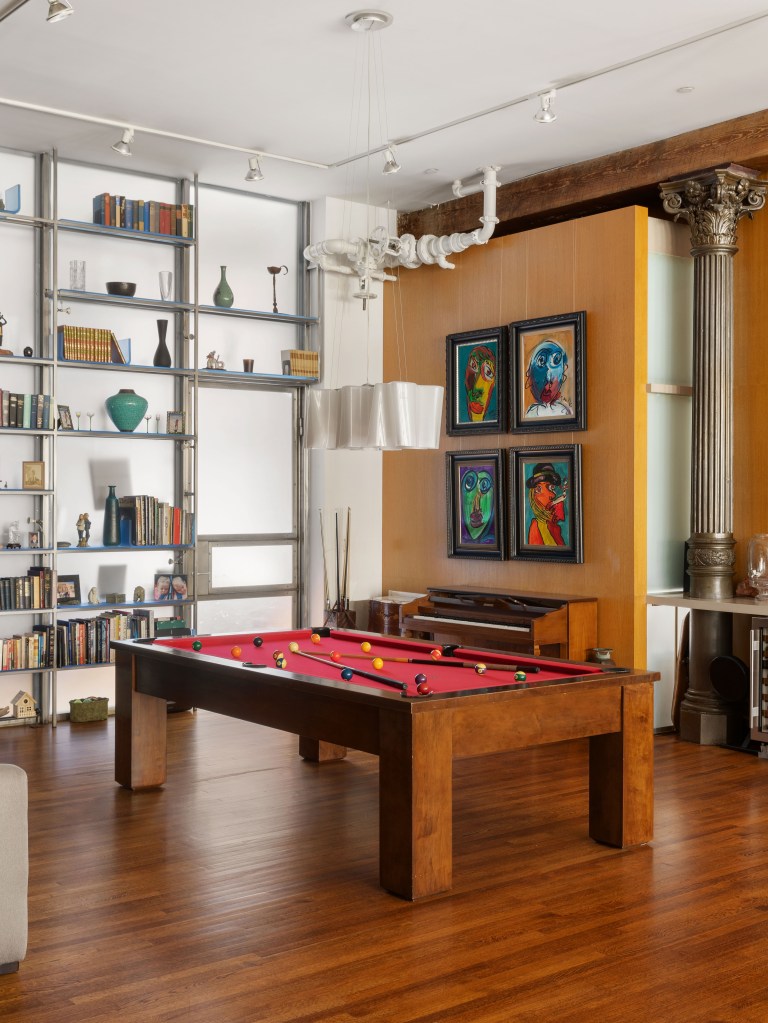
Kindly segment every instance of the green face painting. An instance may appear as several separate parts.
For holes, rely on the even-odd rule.
[[[462,521],[464,530],[472,540],[479,540],[487,530],[492,520],[494,503],[494,481],[492,475],[485,469],[470,469],[463,474],[461,483],[462,491]]]

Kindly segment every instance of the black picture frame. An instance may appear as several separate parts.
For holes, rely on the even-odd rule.
[[[56,582],[56,602],[58,606],[67,605],[81,605],[80,576],[76,575],[67,576],[63,575],[58,575]]]
[[[505,463],[501,450],[486,450],[449,452],[446,456],[446,468],[448,557],[490,560],[503,560],[506,552],[505,494]],[[467,520],[466,509],[474,502],[474,510],[479,516],[475,525]]]
[[[508,333],[506,325],[447,335],[446,340],[446,434],[455,436],[506,432],[507,427],[508,373],[508,357],[507,353]],[[477,405],[482,405],[484,410],[470,408],[470,377],[479,379],[480,386],[473,388]],[[473,372],[469,367],[469,361],[479,353],[486,356]],[[486,370],[491,358],[495,361],[494,381],[489,381]],[[488,400],[483,404],[484,393]]]
[[[70,407],[66,405],[58,405],[59,429],[63,431],[72,431],[74,428]]]
[[[518,560],[583,564],[582,473],[581,444],[510,448],[508,454],[510,545],[510,558]]]
[[[510,396],[510,433],[532,433],[585,430],[587,425],[586,382],[586,311],[575,312],[513,322],[509,326]]]
[[[166,601],[170,602],[188,600],[188,574],[169,572],[155,573],[154,579],[153,596],[153,601]]]

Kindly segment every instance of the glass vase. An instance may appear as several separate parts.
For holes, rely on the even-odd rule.
[[[115,493],[116,485],[108,485],[108,495],[106,499],[103,532],[103,546],[120,546],[119,504],[119,501]]]
[[[162,367],[169,368],[172,364],[171,355],[166,343],[166,337],[168,324],[168,320],[164,319],[157,319],[157,325],[159,341],[153,359],[153,365],[157,367]]]
[[[747,563],[747,572],[750,583],[757,589],[757,600],[768,600],[768,534],[754,534],[748,542]]]
[[[213,304],[218,307],[230,308],[233,304],[234,296],[226,278],[226,273],[227,267],[223,265],[220,267],[221,273],[220,281],[214,292],[213,299]]]

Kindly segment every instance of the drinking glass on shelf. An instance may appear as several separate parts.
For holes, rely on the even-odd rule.
[[[172,298],[173,274],[169,271],[160,271],[159,276],[160,293],[163,301],[168,301]]]
[[[756,534],[751,537],[748,543],[747,564],[748,577],[752,585],[757,591],[757,600],[768,600],[768,534]]]
[[[84,260],[70,260],[69,266],[70,272],[70,290],[85,291],[86,289],[85,279],[86,269],[86,264]]]

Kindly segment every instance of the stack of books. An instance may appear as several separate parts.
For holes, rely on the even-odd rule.
[[[93,197],[93,223],[97,225],[190,238],[194,238],[194,206],[190,204],[175,204],[139,199],[129,199],[123,196],[103,193]]]

